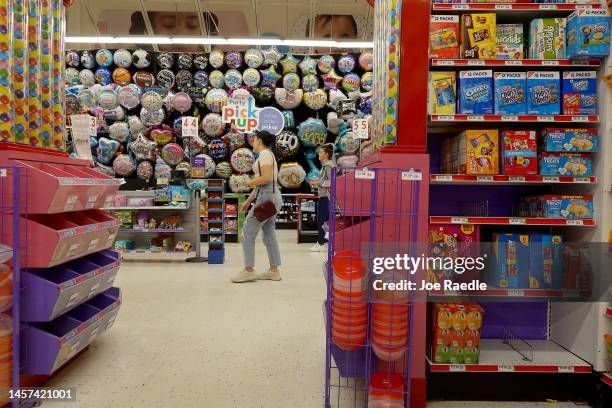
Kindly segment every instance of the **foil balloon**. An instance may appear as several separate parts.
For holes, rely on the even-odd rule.
[[[175,74],[170,70],[168,69],[161,69],[157,74],[156,79],[157,83],[161,86],[169,89],[174,87],[176,80]]]
[[[80,104],[79,100],[77,96],[73,94],[69,94],[65,96],[66,115],[72,115],[77,114],[80,110]]]
[[[205,154],[201,154],[196,157],[200,157],[204,159],[204,166],[205,172],[204,176],[205,178],[209,178],[213,176],[215,172],[216,168],[216,166],[214,160],[209,156]]]
[[[209,75],[209,79],[210,85],[214,88],[222,88],[225,84],[225,77],[224,75],[221,71],[217,70],[213,70]]]
[[[373,73],[371,72],[367,72],[362,75],[361,80],[361,87],[366,91],[371,91],[373,87]]]
[[[161,156],[157,156],[155,166],[155,170],[154,174],[156,179],[163,178],[170,179],[171,177],[171,167],[163,160]]]
[[[277,65],[282,56],[282,55],[275,46],[272,46],[267,49],[262,51],[263,57],[263,65],[273,65],[273,66]]]
[[[133,52],[132,56],[132,60],[135,67],[139,69],[144,69],[150,66],[152,62],[152,58],[149,52],[143,49],[138,49]]]
[[[309,75],[316,75],[317,73],[316,66],[317,68],[317,61],[313,59],[308,55],[305,55],[302,61],[298,64],[301,71],[304,76]]]
[[[170,129],[158,128],[151,130],[150,136],[153,141],[159,146],[163,146],[169,143],[174,139],[174,135]]]
[[[168,91],[166,95],[162,100],[163,105],[166,109],[169,112],[173,110],[173,103],[175,95],[172,91]]]
[[[185,149],[185,155],[190,158],[202,153],[206,150],[207,147],[205,141],[198,136],[196,137],[188,138],[184,140],[183,144]]]
[[[220,50],[215,50],[210,53],[209,58],[209,62],[212,67],[216,69],[217,69],[223,66],[224,62],[224,52]]]
[[[161,155],[165,162],[171,166],[175,166],[183,160],[184,154],[183,148],[179,144],[175,143],[170,143],[163,146],[161,151]]]
[[[359,76],[357,74],[353,73],[348,73],[342,80],[342,86],[344,90],[348,92],[359,91],[361,85],[361,81]]]
[[[253,68],[248,68],[243,72],[242,76],[243,82],[248,86],[253,87],[258,85],[261,79],[261,75],[260,75],[259,71]]]
[[[356,61],[354,56],[350,54],[346,54],[341,56],[338,60],[337,66],[339,71],[343,74],[346,74],[353,71],[355,69],[357,61]]]
[[[317,146],[325,143],[327,138],[327,130],[323,121],[319,119],[310,118],[298,125],[298,135],[304,146],[309,147],[317,147]]]
[[[97,95],[90,89],[82,89],[78,94],[79,103],[83,109],[87,109],[88,111],[93,112],[97,104]]]
[[[277,178],[279,183],[284,187],[293,189],[298,188],[302,184],[306,177],[306,173],[304,169],[301,165],[296,162],[291,162],[287,163],[283,163],[279,169]]]
[[[217,113],[221,113],[222,109],[226,105],[228,100],[228,96],[226,91],[222,89],[215,88],[210,90],[206,95],[204,102],[207,108],[210,112]]]
[[[159,67],[160,67],[167,70],[173,67],[174,63],[174,58],[173,54],[166,52],[162,52],[158,54],[157,55],[157,60]]]
[[[357,114],[357,101],[353,99],[345,99],[340,101],[337,108],[338,116],[342,119],[347,120],[355,118]]]
[[[275,154],[281,159],[288,159],[296,156],[300,148],[300,144],[298,136],[293,132],[288,130],[284,130],[276,137],[275,150]]]
[[[201,127],[205,134],[210,137],[220,136],[225,132],[226,125],[223,121],[221,115],[216,113],[208,113],[202,120]]]
[[[192,106],[192,100],[190,96],[186,93],[182,92],[178,92],[174,96],[172,104],[173,108],[182,114],[190,110]]]
[[[334,58],[330,55],[322,55],[319,59],[317,63],[317,66],[320,72],[325,73],[329,73],[335,66],[335,62]]]
[[[283,111],[282,111],[284,122],[284,128],[294,128],[295,126],[295,118],[294,114],[292,110],[285,110]]]
[[[249,175],[245,174],[241,174],[237,175],[236,174],[232,174],[229,179],[229,184],[230,190],[234,193],[245,193],[250,191],[251,189],[249,185],[251,179]]]
[[[132,115],[128,117],[128,124],[130,131],[131,135],[138,135],[143,132],[144,132],[145,128],[144,124],[143,124],[141,119],[138,116]]]
[[[182,124],[183,116],[180,116],[173,121],[172,127],[172,131],[175,136],[180,139],[182,139]]]
[[[95,170],[110,177],[115,177],[115,172],[111,165],[110,167],[99,162],[95,162]]]
[[[347,130],[342,133],[336,140],[336,145],[339,151],[342,153],[350,155],[358,152],[360,145],[360,140],[353,137],[353,132]]]
[[[372,71],[373,69],[373,63],[374,57],[373,59],[373,54],[369,53],[362,53],[359,57],[358,62],[359,60],[359,64],[364,71]]]
[[[290,53],[284,57],[284,58],[279,61],[283,69],[283,74],[294,73],[298,72],[297,71],[297,65],[300,61],[296,58]]]
[[[317,156],[317,154],[314,149],[310,149],[306,151],[304,155],[308,164],[310,169],[308,173],[305,178],[305,180],[309,185],[312,180],[321,179],[320,170],[316,166],[314,161]]]
[[[340,101],[346,99],[347,99],[347,97],[342,91],[338,90],[330,90],[329,93],[329,101],[328,105],[331,109],[336,110]]]
[[[107,85],[111,83],[112,79],[112,75],[109,69],[105,67],[99,67],[95,72],[95,78],[97,83],[103,85]]]
[[[339,83],[341,82],[343,78],[336,73],[335,69],[331,69],[328,73],[321,75],[324,84],[324,88],[333,90],[338,88]]]
[[[180,69],[185,70],[191,69],[193,65],[193,57],[191,54],[185,53],[180,53],[178,56],[177,60],[177,64]]]
[[[230,130],[224,135],[221,138],[226,145],[228,146],[230,154],[237,149],[241,147],[245,146],[246,142],[245,139],[244,134],[236,129],[232,123]]]
[[[271,87],[257,86],[252,89],[251,93],[259,103],[263,105],[267,105],[271,102],[274,97],[274,91]]]
[[[261,66],[264,60],[263,55],[260,50],[259,50],[255,48],[250,48],[252,49],[246,50],[244,58],[246,63],[248,67],[253,68],[257,68]]]
[[[134,155],[137,160],[152,160],[155,156],[155,150],[157,143],[148,139],[144,135],[140,134],[135,140],[129,144],[129,149]]]
[[[140,118],[145,126],[155,126],[160,125],[163,121],[165,117],[163,109],[161,109],[154,111],[150,111],[143,108],[140,113]]]
[[[204,54],[198,54],[194,59],[194,63],[195,67],[199,70],[203,70],[207,68],[208,62],[208,57]]]
[[[130,135],[128,124],[125,122],[116,122],[109,127],[109,137],[112,139],[117,141],[121,143],[125,143]]]
[[[80,60],[81,64],[84,68],[91,69],[95,68],[96,65],[95,56],[91,51],[85,50],[81,52]]]
[[[265,87],[269,87],[273,88],[276,87],[276,84],[281,77],[281,75],[277,73],[274,65],[273,65],[264,70],[260,70],[261,78],[261,86]]]
[[[337,165],[342,168],[351,168],[356,167],[359,160],[358,156],[354,155],[342,155],[344,156],[340,156],[337,160]]]
[[[237,69],[241,67],[243,63],[243,57],[241,52],[237,51],[228,51],[225,56],[225,62],[227,66],[231,69]]]
[[[65,72],[65,81],[67,86],[77,85],[81,84],[80,78],[80,74],[78,70],[74,68],[67,68]]]
[[[249,91],[243,88],[237,88],[239,89],[232,90],[230,95],[231,95],[232,98],[237,99],[246,99],[251,95]]]
[[[129,68],[132,64],[133,60],[132,59],[132,55],[128,50],[124,49],[119,49],[115,51],[113,56],[113,60],[116,66],[122,68]]]
[[[310,74],[303,76],[302,83],[302,89],[306,92],[310,92],[315,90],[319,88],[320,82],[319,84],[319,80],[316,75]]]
[[[230,159],[230,163],[235,170],[240,173],[247,173],[251,172],[255,158],[253,151],[247,148],[239,148],[233,152]]]
[[[107,49],[100,49],[96,52],[95,57],[96,63],[101,67],[108,67],[112,66],[113,62],[113,56],[111,52]]]
[[[287,91],[292,92],[296,90],[300,87],[300,78],[295,72],[291,72],[284,75],[282,83],[283,83],[283,86]]]
[[[105,109],[103,114],[105,119],[108,120],[112,121],[123,120],[125,117],[125,111],[123,107],[119,106],[118,106],[113,109],[106,110]]]
[[[363,95],[359,100],[359,110],[365,114],[371,114],[372,112],[372,108],[373,104],[372,99],[372,95],[369,91],[369,93]]]
[[[133,82],[139,86],[144,88],[145,87],[150,87],[154,85],[155,83],[155,78],[153,74],[147,71],[137,71],[133,76]]]
[[[132,109],[139,105],[141,97],[138,87],[129,85],[121,88],[118,93],[118,98],[120,105],[128,109]]]
[[[110,164],[113,158],[117,153],[120,146],[120,143],[114,140],[111,140],[104,137],[100,137],[98,141],[97,156],[99,162],[106,165]]]
[[[275,91],[275,99],[278,104],[285,109],[294,109],[298,107],[301,103],[303,98],[303,90],[299,89],[293,92],[289,92],[283,88],[277,88]]]
[[[136,171],[137,177],[142,180],[148,180],[152,178],[154,172],[153,165],[148,161],[143,161],[138,164]]]
[[[232,174],[232,168],[229,162],[225,161],[220,161],[222,162],[217,163],[215,173],[216,176],[223,179],[228,179]]]
[[[230,69],[225,73],[224,77],[224,81],[227,88],[232,89],[232,90],[240,88],[242,86],[243,78],[242,74],[236,69]]]
[[[107,88],[103,90],[98,94],[98,103],[102,108],[106,110],[110,110],[115,108],[119,105],[119,101],[117,93],[113,89]]]
[[[208,153],[210,157],[212,157],[215,162],[226,160],[228,155],[228,150],[227,146],[221,138],[211,138],[208,144]]]
[[[336,112],[328,112],[327,117],[327,130],[332,133],[335,134],[339,134],[339,133],[346,125],[347,124],[343,120],[338,118],[338,116]]]
[[[327,102],[327,94],[321,89],[316,89],[315,91],[309,92],[304,92],[303,100],[306,106],[313,110],[319,110],[325,107]]]
[[[180,91],[186,92],[190,90],[193,86],[193,76],[190,71],[186,70],[181,70],[176,73],[176,80],[175,78],[177,89]]]
[[[123,154],[119,154],[113,162],[113,168],[116,174],[121,177],[126,177],[132,174],[136,169],[136,164],[129,155]]]
[[[80,56],[78,52],[73,50],[70,50],[66,52],[65,57],[65,61],[68,66],[76,68],[80,65]]]
[[[141,103],[144,109],[151,111],[156,111],[162,108],[163,102],[162,97],[156,92],[149,91],[143,94],[141,98]]]
[[[194,73],[193,78],[193,79],[195,86],[199,88],[203,88],[208,87],[209,83],[209,77],[207,72],[200,70]]]
[[[176,171],[180,171],[184,173],[184,177],[187,178],[191,176],[191,164],[185,161],[182,161],[176,165],[175,169]]]
[[[89,69],[84,69],[79,72],[79,82],[84,85],[89,87],[94,85],[96,83],[95,74]]]

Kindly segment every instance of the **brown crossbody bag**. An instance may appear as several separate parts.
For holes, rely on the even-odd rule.
[[[276,214],[277,210],[275,205],[272,200],[268,200],[254,207],[254,215],[259,222],[263,222],[267,220]],[[273,195],[275,192],[275,187],[276,181],[274,177],[274,161],[272,166],[273,174],[273,178],[272,182],[273,186]],[[258,161],[259,173],[261,177],[261,166]],[[257,195],[259,195],[259,186]]]

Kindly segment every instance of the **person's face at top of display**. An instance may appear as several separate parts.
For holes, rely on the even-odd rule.
[[[150,14],[151,24],[155,35],[164,36],[182,36],[197,37],[201,36],[200,23],[196,13],[186,12],[155,12]],[[159,48],[163,51],[188,52],[196,52],[200,51],[200,47],[196,45],[160,45]]]
[[[318,158],[320,162],[326,161],[330,160],[330,159],[327,154],[327,152],[323,149],[319,149],[318,152]]]
[[[349,15],[339,15],[335,16],[329,15],[319,15],[315,18],[314,31],[314,39],[334,39],[340,41],[358,38],[357,28],[353,17]],[[320,54],[324,54],[329,52],[329,49],[325,48],[317,48],[316,52]],[[333,52],[348,52],[351,50],[347,50],[337,49]]]
[[[258,137],[254,137],[253,140],[253,146],[252,146],[254,151],[259,153],[260,152],[264,150],[264,146],[260,138]]]

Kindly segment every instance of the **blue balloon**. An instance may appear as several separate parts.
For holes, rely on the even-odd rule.
[[[327,130],[323,121],[319,119],[310,118],[298,125],[298,136],[302,142],[305,147],[316,147],[320,145],[325,143],[327,138]]]
[[[295,127],[295,119],[294,114],[292,110],[284,110],[282,112],[284,120],[284,127],[287,128],[291,128]]]
[[[112,76],[111,72],[108,68],[104,67],[99,67],[95,72],[95,76],[96,82],[102,85],[107,85],[111,83],[112,81]]]
[[[317,156],[317,154],[314,149],[307,149],[304,154],[310,168],[310,169],[305,178],[305,182],[309,184],[313,180],[320,179],[321,176],[320,171],[316,166],[314,161]]]

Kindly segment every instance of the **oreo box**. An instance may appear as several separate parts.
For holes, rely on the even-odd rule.
[[[544,151],[549,152],[582,152],[589,153],[598,151],[598,130],[595,128],[545,128],[542,132],[542,146]]]
[[[573,59],[577,58],[600,57],[608,56],[610,51],[610,36],[611,28],[610,17],[606,8],[598,9],[583,9],[581,8],[573,12],[567,19],[567,50],[568,58]]]
[[[540,175],[547,176],[565,176],[586,177],[592,175],[592,155],[583,153],[550,153],[546,152],[541,154],[540,161]]]
[[[553,115],[560,114],[561,110],[561,99],[560,76],[559,72],[553,71],[529,71],[527,74],[527,110],[528,114],[548,115]]]
[[[592,196],[588,195],[545,195],[540,197],[543,202],[544,217],[547,218],[585,219],[589,219],[593,218],[593,205]]]
[[[494,107],[493,80],[493,74],[492,70],[470,70],[468,71],[460,71],[458,88],[459,98],[459,114],[492,114]]]
[[[598,103],[596,79],[597,76],[595,71],[567,71],[563,73],[562,87],[563,93],[563,114],[570,115],[596,115],[598,111]]]
[[[527,114],[526,90],[527,86],[525,72],[496,72],[494,75],[494,84],[495,98],[494,103],[495,109],[495,113],[500,114]]]

